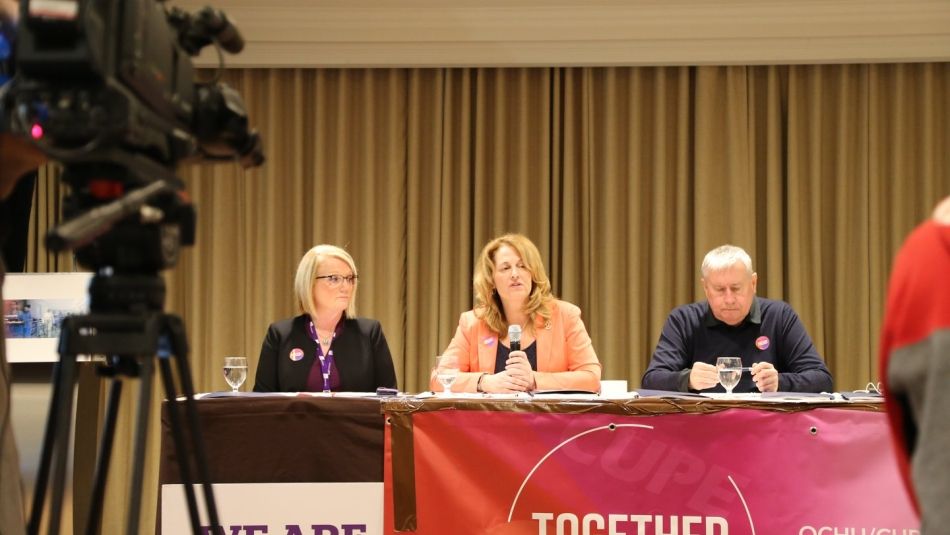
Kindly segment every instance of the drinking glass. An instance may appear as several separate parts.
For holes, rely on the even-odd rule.
[[[457,377],[459,372],[457,358],[454,356],[436,356],[436,375],[438,382],[442,385],[443,389],[440,395],[444,397],[451,395],[451,387]]]
[[[230,356],[225,358],[224,365],[224,375],[227,382],[232,388],[232,392],[237,393],[247,377],[247,361],[245,357],[236,357]]]
[[[726,390],[727,394],[732,394],[732,391],[739,381],[742,373],[742,362],[740,357],[718,357],[716,365],[718,369],[720,383]]]

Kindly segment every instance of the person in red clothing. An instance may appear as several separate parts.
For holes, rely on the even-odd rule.
[[[939,204],[932,218],[918,226],[909,236],[896,256],[889,285],[880,348],[880,371],[891,428],[897,444],[898,462],[905,481],[921,516],[921,534],[946,533],[950,522],[950,417],[950,196]]]

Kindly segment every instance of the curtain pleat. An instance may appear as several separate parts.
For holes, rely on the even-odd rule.
[[[167,310],[184,317],[191,346],[191,366],[198,391],[224,390],[221,365],[224,355],[246,355],[253,371],[267,324],[297,313],[291,284],[298,259],[313,244],[336,243],[352,253],[359,269],[358,312],[381,320],[395,360],[401,390],[424,390],[434,357],[449,343],[460,313],[472,306],[471,276],[474,258],[489,239],[506,231],[525,233],[539,246],[556,294],[579,305],[608,379],[625,379],[636,389],[669,310],[702,296],[698,266],[707,250],[727,242],[747,248],[759,274],[759,295],[789,301],[801,317],[843,391],[875,381],[877,339],[891,258],[906,235],[950,188],[950,63],[877,65],[488,69],[233,70],[224,77],[244,97],[251,123],[261,130],[268,160],[262,168],[245,170],[235,165],[197,165],[180,170],[198,212],[197,242],[168,273]],[[60,188],[52,178],[41,182],[35,229],[37,237],[55,220]],[[156,433],[152,437],[143,526],[154,526]],[[65,270],[36,248],[30,256],[33,271]],[[129,432],[117,441],[114,466],[130,460]],[[115,483],[109,499],[121,500],[124,493]],[[107,516],[126,510],[106,507]]]

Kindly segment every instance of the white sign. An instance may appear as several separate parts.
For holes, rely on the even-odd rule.
[[[54,362],[59,361],[58,342],[62,320],[69,315],[82,314],[88,311],[88,287],[93,273],[81,272],[80,273],[6,274],[3,286],[3,327],[6,340],[7,360],[12,363],[19,362]]]
[[[270,483],[214,484],[214,497],[222,530],[203,529],[201,533],[235,535],[383,535],[383,482],[368,483]],[[192,532],[183,485],[162,485],[161,535],[178,535]],[[195,485],[203,527],[207,521],[201,487]]]

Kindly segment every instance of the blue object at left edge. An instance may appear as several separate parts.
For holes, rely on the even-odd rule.
[[[6,84],[12,75],[12,43],[14,38],[13,34],[14,28],[8,24],[0,22],[0,86]]]

